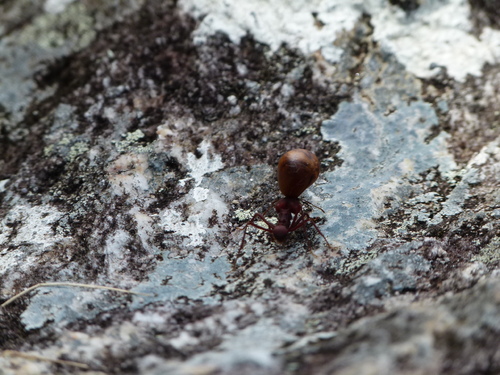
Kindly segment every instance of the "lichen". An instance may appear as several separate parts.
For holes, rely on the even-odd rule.
[[[47,13],[36,17],[32,23],[23,29],[19,36],[19,41],[24,44],[30,44],[35,43],[42,48],[47,49],[53,49],[62,47],[71,44],[71,47],[78,49],[87,47],[95,38],[97,34],[94,28],[95,22],[88,12],[85,5],[82,3],[77,2],[68,6],[64,12],[58,13]]]
[[[485,246],[481,248],[479,254],[473,256],[472,260],[484,263],[485,265],[496,266],[500,263],[500,237],[497,236],[492,239],[490,243]]]

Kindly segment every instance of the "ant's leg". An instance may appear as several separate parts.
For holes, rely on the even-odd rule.
[[[294,215],[292,221],[287,229],[291,232],[295,230],[296,229],[291,229],[289,228],[294,228],[297,224],[298,223],[302,220],[302,216],[304,215],[301,210],[299,213]],[[303,224],[298,227],[299,229],[300,227],[305,224]]]
[[[306,204],[307,205],[311,206],[318,209],[324,213],[326,212],[322,209],[322,208],[318,206],[313,204],[314,203],[308,202],[310,201],[303,200],[302,202]]]
[[[311,223],[314,226],[318,233],[322,236],[326,243],[329,248],[332,249],[336,250],[328,241],[324,234],[322,232],[318,227],[313,219],[308,216],[310,215],[307,215],[307,221]]]
[[[303,229],[304,233],[306,233],[306,225],[309,221],[309,217],[306,213],[302,212],[301,213],[300,218],[301,219],[296,222],[299,223],[295,225],[295,229]],[[310,252],[314,257],[318,257],[317,256],[312,250],[312,242],[311,237],[309,234],[307,237],[306,235],[308,246],[307,245],[308,252]]]
[[[274,224],[273,224],[266,219],[263,214],[257,213],[245,224],[245,226],[241,229],[246,229],[247,226],[250,225],[259,229],[266,231],[272,231],[270,228],[274,227]],[[262,221],[267,225],[268,225],[268,228],[265,228],[254,223],[255,219],[256,219],[258,218]]]
[[[279,200],[275,200],[272,204],[263,214],[257,213],[247,222],[243,228],[237,228],[240,229],[244,229],[246,230],[247,225],[251,225],[259,229],[265,230],[266,231],[270,231],[270,230],[260,227],[252,223],[257,218],[259,218],[268,225],[269,228],[273,228],[275,224],[270,223],[265,217],[270,210],[275,206],[275,203]]]
[[[256,228],[263,230],[267,232],[272,232],[272,228],[275,226],[267,220],[262,214],[258,213],[257,213],[244,225],[243,229],[244,231],[241,244],[239,250],[243,249],[245,243],[244,242],[246,234],[247,228],[250,225]],[[268,224],[268,228],[265,228],[254,223],[254,221],[258,218],[263,221],[267,226]],[[268,209],[266,212],[269,211]]]
[[[308,221],[310,221],[310,217],[305,213],[301,211],[300,213],[295,216],[290,226],[289,231],[293,231],[297,230],[301,228],[304,228]],[[308,235],[308,240],[309,246],[308,245],[309,252],[311,249],[311,241]],[[312,254],[315,258],[316,256],[313,251]]]
[[[247,226],[250,225],[263,230],[268,231],[268,229],[260,227],[253,223],[256,218],[259,218],[268,225],[269,229],[275,226],[271,223],[266,219],[265,220],[265,215],[270,211],[272,207],[269,207],[263,214],[257,213],[242,227],[237,228],[241,230],[246,230]]]
[[[310,218],[307,214],[301,211],[300,213],[295,216],[290,225],[289,230],[291,232],[296,230],[302,227],[307,223]]]
[[[335,249],[335,248],[331,246],[326,238],[314,221],[307,213],[303,213],[300,217],[295,226],[294,227],[290,227],[289,230],[292,231],[296,230],[302,227],[308,222],[309,222],[314,226],[317,231],[324,239],[327,245],[330,249]]]

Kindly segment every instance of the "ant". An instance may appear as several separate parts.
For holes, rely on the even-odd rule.
[[[295,149],[285,153],[280,159],[278,163],[278,182],[280,190],[286,196],[277,201],[274,205],[278,215],[278,220],[276,224],[270,222],[264,217],[270,208],[263,214],[257,213],[247,222],[243,228],[244,232],[240,247],[240,251],[244,246],[245,242],[246,230],[249,225],[272,234],[276,242],[281,243],[285,242],[286,238],[289,233],[304,227],[307,223],[311,223],[326,242],[331,249],[332,247],[309,214],[303,211],[302,203],[298,197],[310,186],[315,182],[319,175],[319,161],[315,154],[305,149]],[[266,228],[255,223],[256,218],[261,220],[269,227]],[[305,200],[304,203],[315,206]]]

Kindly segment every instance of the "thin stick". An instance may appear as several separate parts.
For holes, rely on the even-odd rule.
[[[100,289],[113,291],[117,292],[137,295],[148,296],[155,296],[152,294],[135,292],[128,290],[118,288],[96,285],[86,284],[67,282],[49,282],[45,283],[40,283],[30,287],[19,293],[15,295],[0,305],[3,308],[10,304],[19,298],[23,296],[31,291],[41,287],[57,287],[61,286],[66,287],[78,287],[96,289]]]
[[[90,367],[86,364],[78,362],[64,360],[52,359],[38,355],[25,353],[17,351],[11,350],[4,350],[1,355],[13,357],[18,357],[30,360],[36,360],[53,363],[62,365],[66,365],[88,370]]]

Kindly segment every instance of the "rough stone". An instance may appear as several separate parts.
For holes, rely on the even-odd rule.
[[[500,296],[499,266],[500,80],[498,15],[489,1],[293,1],[90,1],[49,0],[36,4],[27,0],[9,0],[0,4],[0,303],[38,283],[82,283],[78,286],[41,286],[0,309],[0,371],[2,375],[58,373],[140,374],[500,374],[499,330]],[[250,226],[242,248],[242,227],[257,211],[276,221],[273,204],[280,196],[275,176],[278,157],[292,148],[308,148],[320,157],[322,174],[301,197],[331,248],[312,226],[290,233],[286,244],[276,244],[267,233]],[[126,289],[137,294],[87,288],[86,284]],[[77,361],[85,369],[53,360]]]

